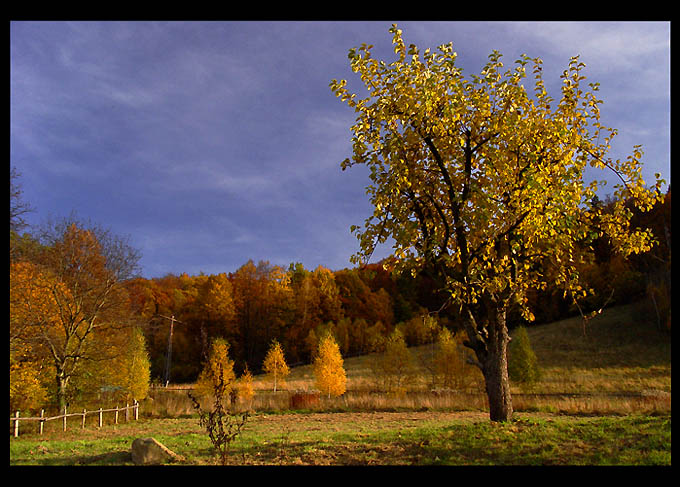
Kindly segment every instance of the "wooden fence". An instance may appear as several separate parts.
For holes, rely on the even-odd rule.
[[[98,427],[101,428],[103,424],[103,413],[108,412],[114,412],[114,422],[118,425],[119,413],[124,411],[125,417],[125,422],[129,421],[130,411],[133,411],[134,420],[138,420],[139,414],[139,404],[135,399],[133,405],[126,404],[126,407],[118,407],[107,409],[100,408],[91,412],[84,409],[82,413],[67,413],[67,409],[65,406],[62,414],[57,416],[49,417],[44,417],[44,410],[41,410],[40,417],[20,417],[20,411],[16,411],[14,417],[10,417],[10,422],[13,422],[13,437],[19,437],[19,426],[20,422],[29,421],[39,421],[39,432],[42,436],[44,424],[47,421],[59,419],[63,419],[63,431],[67,431],[67,417],[73,417],[78,416],[82,418],[81,427],[85,428],[86,415],[91,414],[98,414]]]

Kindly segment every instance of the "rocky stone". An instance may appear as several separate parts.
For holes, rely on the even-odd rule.
[[[155,439],[151,438],[138,438],[133,441],[131,451],[132,460],[135,465],[156,465],[176,461],[184,461],[184,457],[173,452]]]

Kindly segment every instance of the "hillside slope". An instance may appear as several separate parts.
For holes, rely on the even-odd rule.
[[[638,393],[646,391],[671,391],[671,341],[669,332],[657,330],[644,302],[608,308],[590,321],[584,335],[582,320],[579,316],[548,324],[529,326],[528,333],[543,373],[542,380],[531,390],[542,393]],[[345,358],[344,363],[348,379],[348,391],[370,388],[371,376],[369,364],[372,355]],[[415,390],[427,388],[425,374],[421,359],[433,350],[430,345],[409,348],[413,359],[413,373],[408,383]],[[292,368],[288,381],[288,390],[313,388],[314,380],[312,366],[306,365]],[[263,376],[257,376],[256,389],[266,389]],[[512,389],[519,390],[514,384]]]

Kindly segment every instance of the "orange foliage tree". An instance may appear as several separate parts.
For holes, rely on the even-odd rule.
[[[71,379],[77,374],[83,362],[109,359],[121,352],[106,345],[107,337],[114,337],[131,324],[128,295],[122,285],[122,280],[130,276],[136,266],[138,255],[126,242],[97,227],[86,228],[73,220],[64,220],[48,226],[43,236],[43,246],[31,257],[32,262],[16,262],[11,269],[11,278],[14,295],[11,299],[12,334],[31,344],[44,358],[48,357],[54,374],[57,401],[60,408],[66,406]]]
[[[229,357],[230,345],[225,339],[217,338],[212,342],[208,359],[197,381],[195,389],[199,395],[206,396],[212,394],[219,389],[226,395],[232,392],[236,378],[234,371],[234,361]],[[219,384],[223,386],[219,388],[215,387]]]

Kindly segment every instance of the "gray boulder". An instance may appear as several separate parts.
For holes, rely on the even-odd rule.
[[[155,465],[177,461],[184,461],[184,457],[173,452],[155,439],[151,438],[138,438],[133,441],[131,451],[132,460],[135,465]]]

